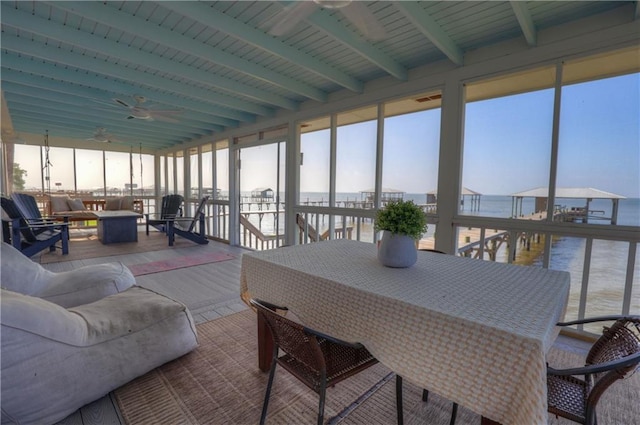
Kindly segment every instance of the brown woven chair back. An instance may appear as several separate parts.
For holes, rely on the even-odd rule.
[[[617,321],[610,327],[605,327],[602,335],[591,348],[586,358],[586,365],[595,365],[615,361],[635,354],[640,353],[640,317],[628,317]],[[636,361],[638,362],[609,371],[592,374],[593,381],[591,390],[588,397],[587,403],[595,405],[607,388],[617,380],[626,378],[636,371],[640,363],[640,356]]]
[[[274,375],[276,364],[284,368],[320,396],[317,419],[319,424],[323,424],[325,392],[327,388],[377,363],[376,359],[361,344],[346,342],[321,333],[289,319],[275,312],[276,309],[287,310],[283,307],[279,307],[257,300],[251,300],[251,304],[255,307],[259,318],[265,322],[272,335],[274,343],[274,355],[260,423],[265,424],[268,402]],[[279,351],[283,352],[280,356]]]
[[[562,323],[557,324],[561,326],[616,320],[610,327],[605,327],[602,335],[591,348],[585,360],[585,366],[571,369],[557,369],[549,368],[547,377],[548,391],[549,412],[571,420],[578,423],[591,425],[596,423],[596,406],[602,395],[614,382],[628,377],[636,371],[640,364],[640,316],[609,316]]]

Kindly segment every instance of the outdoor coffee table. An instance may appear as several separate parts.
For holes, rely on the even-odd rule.
[[[93,214],[97,217],[98,223],[98,239],[104,244],[128,242],[137,242],[137,221],[142,215],[132,211],[94,211]]]

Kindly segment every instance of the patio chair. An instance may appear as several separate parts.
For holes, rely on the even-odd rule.
[[[11,220],[10,224],[3,221],[3,234],[5,237],[9,236],[12,245],[28,257],[30,257],[47,248],[51,251],[55,251],[57,242],[61,242],[62,255],[68,254],[68,242],[69,238],[68,229],[68,222],[53,222],[42,219],[30,220],[26,218],[13,200],[5,197],[1,197],[1,206],[7,216]]]
[[[581,367],[565,369],[557,369],[547,366],[548,412],[581,424],[593,425],[597,423],[596,410],[597,403],[605,391],[616,381],[630,376],[637,370],[640,363],[640,316],[605,316],[558,323],[557,326],[569,326],[579,324],[616,320],[610,327],[604,327],[602,336],[593,344],[585,359],[585,366]]]
[[[274,310],[288,310],[284,307],[279,307],[263,301],[252,299],[251,304],[257,309],[257,313],[264,321],[271,332],[274,344],[272,362],[260,421],[261,425],[265,424],[270,394],[273,383],[276,367],[279,364],[308,387],[319,395],[319,405],[317,419],[318,425],[323,424],[326,388],[354,375],[378,362],[361,344],[345,342],[321,333],[286,318]],[[278,350],[285,352],[278,358]]]
[[[162,197],[160,213],[151,214],[147,213],[145,214],[146,226],[146,235],[149,235],[149,227],[151,226],[164,233],[166,233],[168,225],[166,220],[174,219],[180,217],[182,214],[181,206],[184,198],[178,194],[172,194],[170,195],[166,195]]]
[[[167,235],[169,239],[169,246],[173,246],[176,235],[183,237],[199,244],[208,244],[208,240],[205,233],[205,218],[204,209],[210,196],[206,196],[201,199],[193,217],[178,217],[167,221],[168,225],[167,231]],[[195,232],[196,224],[198,225],[198,232]]]
[[[402,390],[402,378],[400,375],[396,375],[396,389],[397,411],[397,419],[398,425],[403,425],[403,413]],[[453,403],[452,412],[450,421],[450,425],[454,425],[456,420],[458,407],[458,403]],[[447,254],[444,252],[439,250],[426,248],[422,248],[417,250],[419,251],[431,252],[439,254]],[[429,391],[423,388],[422,397],[422,401],[426,402],[428,401]]]

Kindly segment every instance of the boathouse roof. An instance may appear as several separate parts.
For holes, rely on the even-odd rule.
[[[461,195],[465,196],[466,195],[481,195],[481,193],[474,191],[465,187],[463,187],[461,193]],[[437,195],[437,189],[435,189],[426,193],[429,195]]]
[[[556,198],[567,198],[590,199],[626,199],[625,196],[620,195],[593,188],[556,188]],[[548,197],[548,188],[544,187],[537,188],[512,194],[513,197],[539,197],[541,198]]]

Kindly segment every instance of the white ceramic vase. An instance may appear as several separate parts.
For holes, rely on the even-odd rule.
[[[409,236],[396,234],[384,230],[378,249],[378,259],[380,263],[388,267],[401,268],[411,267],[417,260],[417,250],[415,240]]]

